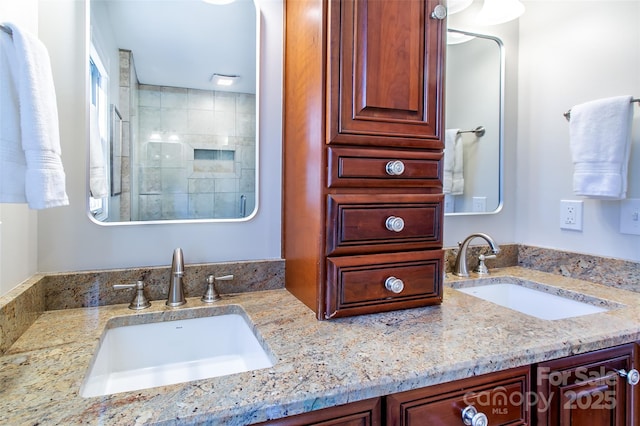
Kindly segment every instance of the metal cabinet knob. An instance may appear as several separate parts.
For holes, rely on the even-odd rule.
[[[385,281],[385,288],[390,291],[397,294],[402,292],[404,288],[404,284],[402,280],[397,278],[393,276],[389,276]]]
[[[634,386],[640,383],[640,373],[637,369],[632,369],[627,372],[627,371],[623,369],[624,370],[618,370],[617,373],[622,377],[626,377],[627,381],[629,385]]]
[[[484,413],[478,412],[474,406],[467,406],[462,412],[462,418],[464,425],[471,426],[488,426],[488,421],[487,417]]]
[[[405,166],[403,162],[399,160],[393,160],[386,163],[386,171],[388,175],[393,176],[398,176],[403,174],[405,170]]]
[[[441,5],[436,5],[432,12],[431,17],[434,19],[442,20],[446,18],[447,14],[447,9],[445,6]]]
[[[401,217],[391,216],[386,219],[385,225],[388,230],[396,232],[401,232],[404,228],[404,221]]]

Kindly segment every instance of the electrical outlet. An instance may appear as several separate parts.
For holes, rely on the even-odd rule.
[[[620,233],[636,235],[640,235],[640,199],[629,199],[621,201],[620,209]]]
[[[472,199],[472,211],[475,212],[486,212],[486,197],[475,197],[475,195]]]
[[[582,201],[570,200],[561,200],[560,204],[561,208],[560,217],[560,228],[564,229],[582,231],[583,203]]]

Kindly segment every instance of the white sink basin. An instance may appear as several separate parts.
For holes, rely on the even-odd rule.
[[[102,336],[101,343],[90,367],[80,391],[82,397],[91,397],[185,382],[271,367],[274,359],[262,345],[239,307],[225,307],[236,308],[234,312],[199,318],[152,322],[143,324],[118,326],[116,321],[126,317],[116,318],[111,320]],[[158,314],[147,314],[157,318]]]
[[[497,282],[493,281],[483,285],[476,284],[471,287],[455,288],[459,291],[525,314],[546,320],[557,320],[608,311],[611,307],[606,301],[574,293],[575,296],[586,300],[590,303],[549,293],[548,291],[553,291],[553,287],[547,287],[543,285],[522,280],[508,280]],[[541,289],[536,289],[524,287],[525,283],[531,283]],[[565,296],[572,293],[565,292]]]

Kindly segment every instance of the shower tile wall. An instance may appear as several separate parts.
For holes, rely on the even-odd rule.
[[[250,94],[210,91],[150,85],[138,85],[138,133],[139,143],[137,154],[138,186],[138,220],[224,218],[241,217],[241,197],[246,197],[245,215],[251,214],[255,205],[255,96]],[[194,159],[194,149],[206,154]]]
[[[119,97],[118,108],[122,118],[123,123],[122,158],[121,173],[122,191],[119,195],[113,196],[111,202],[111,206],[119,206],[118,217],[115,216],[115,212],[110,211],[110,221],[130,221],[132,216],[131,193],[131,180],[130,147],[136,144],[137,134],[137,88],[138,84],[133,57],[131,51],[121,49],[119,52]]]

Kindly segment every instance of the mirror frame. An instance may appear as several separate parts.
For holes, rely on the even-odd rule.
[[[260,205],[260,118],[262,53],[262,12],[259,4],[261,0],[251,0],[255,8],[256,14],[255,24],[256,28],[256,85],[255,102],[256,106],[255,141],[255,206],[251,214],[241,218],[211,218],[189,219],[171,219],[140,221],[141,220],[112,222],[106,221],[101,221],[95,218],[91,211],[90,203],[91,197],[89,185],[90,175],[90,163],[89,142],[90,116],[89,112],[91,101],[90,97],[91,87],[90,69],[89,65],[91,54],[91,6],[92,0],[85,0],[87,21],[85,38],[87,43],[87,48],[85,54],[85,91],[86,127],[86,147],[87,145],[85,172],[85,212],[91,222],[101,226],[127,226],[150,225],[177,224],[220,223],[241,223],[250,221],[255,218],[259,211]],[[112,192],[109,188],[109,197]],[[109,133],[108,140],[112,137]]]
[[[446,30],[449,32],[476,37],[493,41],[498,45],[500,58],[500,68],[499,99],[500,103],[499,110],[499,128],[498,133],[499,137],[498,162],[499,171],[498,186],[498,204],[495,210],[483,212],[456,212],[444,213],[445,216],[457,216],[486,215],[497,214],[502,210],[504,203],[504,146],[505,142],[504,137],[504,113],[505,91],[505,69],[506,65],[505,56],[505,48],[501,39],[495,36],[450,28]]]

